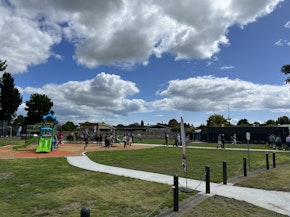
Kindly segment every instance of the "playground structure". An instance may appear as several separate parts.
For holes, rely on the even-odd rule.
[[[38,145],[36,149],[36,152],[45,152],[47,153],[54,150],[56,145],[57,139],[57,125],[56,116],[53,115],[49,113],[49,114],[43,116],[43,123],[39,123],[32,126],[31,130],[34,131],[32,130],[38,129],[39,131],[39,135],[35,135],[30,139],[23,145],[17,146],[15,146],[12,148],[16,150],[20,148],[25,148],[30,145],[34,143],[38,140]]]

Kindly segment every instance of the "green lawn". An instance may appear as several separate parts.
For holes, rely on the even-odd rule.
[[[92,160],[100,163],[115,166],[139,170],[144,170],[152,172],[170,175],[175,175],[177,174],[181,177],[185,175],[181,165],[182,149],[174,147],[175,148],[157,147],[152,149],[134,150],[123,152],[92,152],[87,154]],[[195,149],[187,148],[187,165],[188,171],[187,176],[192,179],[201,180],[203,177],[205,170],[205,166],[209,165],[211,173],[211,182],[222,182],[222,167],[223,161],[226,161],[228,178],[235,177],[243,174],[243,158],[248,156],[248,151],[235,151],[219,149],[215,149],[211,150],[207,149]],[[250,152],[250,171],[266,168],[266,152]],[[290,164],[290,152],[285,152],[281,153],[276,153],[276,166],[281,165]],[[270,166],[272,166],[272,154],[269,152]]]
[[[158,207],[164,208],[173,206],[173,199],[171,186],[101,173],[87,171],[70,166],[64,158],[44,158],[40,159],[23,159],[1,160],[0,167],[0,203],[1,211],[0,216],[25,217],[47,216],[62,217],[79,217],[81,208],[87,205],[91,210],[91,216],[155,216],[154,209]],[[181,166],[181,148],[173,148],[157,147],[152,149],[124,151],[108,151],[87,153],[90,158],[100,163],[173,175],[185,176]],[[242,164],[244,156],[248,156],[246,151],[241,151],[187,149],[188,177],[201,180],[204,173],[205,165],[209,165],[211,169],[211,181],[221,182],[222,172],[222,162],[226,160],[228,167],[228,178],[243,174]],[[231,199],[216,196],[206,200],[188,212],[185,216],[281,216],[276,213],[242,202]],[[289,181],[290,175],[290,152],[276,153],[277,168],[268,170],[263,173],[250,177],[239,185],[263,188],[267,188],[286,191],[290,191]],[[265,152],[252,152],[251,157],[251,171],[265,168]],[[195,193],[187,194],[180,192],[179,196],[180,202]]]

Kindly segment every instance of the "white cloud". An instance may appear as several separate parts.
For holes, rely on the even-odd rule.
[[[274,45],[279,46],[283,46],[283,41],[284,40],[280,39],[274,43]]]
[[[22,94],[29,94],[38,93],[47,95],[54,103],[53,110],[61,117],[60,121],[69,121],[71,120],[75,122],[88,121],[98,121],[108,117],[115,118],[120,115],[125,116],[130,113],[139,112],[146,112],[145,101],[141,99],[129,99],[130,96],[133,96],[139,92],[139,90],[133,82],[123,80],[117,75],[107,74],[103,72],[99,74],[94,78],[90,80],[80,81],[71,81],[58,85],[52,84],[48,84],[40,88],[27,87],[23,89],[20,89]],[[23,109],[23,104],[20,109]]]
[[[0,59],[7,59],[10,73],[20,73],[26,71],[29,66],[44,63],[53,53],[52,48],[62,40],[67,40],[75,45],[75,60],[80,64],[91,68],[101,65],[115,65],[123,67],[130,67],[136,64],[147,64],[151,55],[161,56],[165,53],[170,53],[175,56],[176,60],[196,58],[210,58],[220,51],[221,46],[229,44],[227,34],[229,27],[236,24],[243,26],[255,20],[272,12],[275,7],[282,0],[266,0],[262,1],[236,0],[231,1],[219,0],[214,1],[206,0],[200,1],[186,0],[180,1],[170,0],[150,1],[152,0],[138,1],[88,0],[84,1],[72,0],[49,0],[45,1],[33,0],[9,0],[11,6],[6,4],[7,1],[0,1]]]
[[[287,21],[285,25],[284,26],[284,27],[289,28],[290,28],[290,21]]]
[[[290,103],[286,100],[277,100],[277,96],[281,99],[285,99],[290,98],[289,87],[285,85],[280,86],[268,85],[261,85],[237,79],[233,80],[228,78],[221,78],[210,76],[204,76],[200,77],[196,77],[183,80],[174,80],[170,81],[168,87],[164,90],[157,93],[160,96],[165,98],[152,102],[151,105],[159,109],[164,110],[198,111],[210,112],[225,111],[227,110],[227,105],[230,104],[233,111],[244,111],[265,110],[263,109],[279,112],[283,111],[286,112],[290,112]]]
[[[236,68],[235,67],[230,65],[228,66],[223,66],[219,68],[222,70],[228,70]]]
[[[279,46],[285,46],[289,45],[290,42],[287,40],[280,39],[274,43],[274,45]]]
[[[188,78],[183,80],[171,80],[166,88],[155,93],[162,99],[148,102],[142,99],[132,98],[140,91],[133,82],[123,80],[120,76],[106,73],[101,73],[91,80],[79,81],[72,81],[57,85],[53,84],[48,84],[39,88],[27,87],[20,90],[21,94],[28,94],[37,93],[47,95],[54,103],[53,109],[57,115],[60,122],[72,121],[77,124],[81,122],[88,121],[94,122],[102,120],[108,123],[118,124],[119,119],[133,113],[144,114],[150,112],[155,112],[160,115],[164,111],[189,112],[222,113],[227,111],[229,104],[232,112],[246,111],[258,111],[265,110],[273,112],[290,112],[290,102],[282,99],[290,98],[289,86],[285,85],[278,86],[272,85],[262,85],[237,79],[231,79],[224,77],[205,76]],[[24,104],[18,109],[18,114],[24,114]]]

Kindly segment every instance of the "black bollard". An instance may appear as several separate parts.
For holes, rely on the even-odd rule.
[[[179,209],[178,189],[178,177],[176,174],[174,177],[173,195],[174,197],[174,210],[176,213]]]
[[[223,184],[227,184],[227,166],[226,161],[223,161]]]
[[[244,176],[247,176],[247,168],[246,161],[246,157],[244,157],[243,160]]]
[[[210,168],[208,165],[205,167],[206,173],[206,178],[205,176],[206,182],[206,193],[210,193]]]
[[[276,157],[274,151],[273,154],[273,168],[276,168]]]
[[[87,207],[83,207],[81,210],[81,217],[90,217],[90,209]]]
[[[269,155],[270,154],[266,153],[266,167],[268,171],[269,169]]]

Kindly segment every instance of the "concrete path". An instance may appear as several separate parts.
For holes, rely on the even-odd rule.
[[[189,179],[179,178],[179,182],[181,186],[190,188],[198,191],[202,194],[211,195],[217,195],[238,200],[247,202],[263,208],[271,210],[278,213],[290,216],[290,192],[272,191],[257,189],[234,186],[230,184],[224,185],[225,184],[210,183],[210,194],[205,194],[205,182]],[[164,175],[155,173],[115,167],[99,164],[92,161],[84,154],[81,156],[75,156],[67,157],[68,162],[72,165],[86,170],[107,173],[115,175],[128,177],[138,179],[171,185],[173,185],[173,177],[168,175]]]

